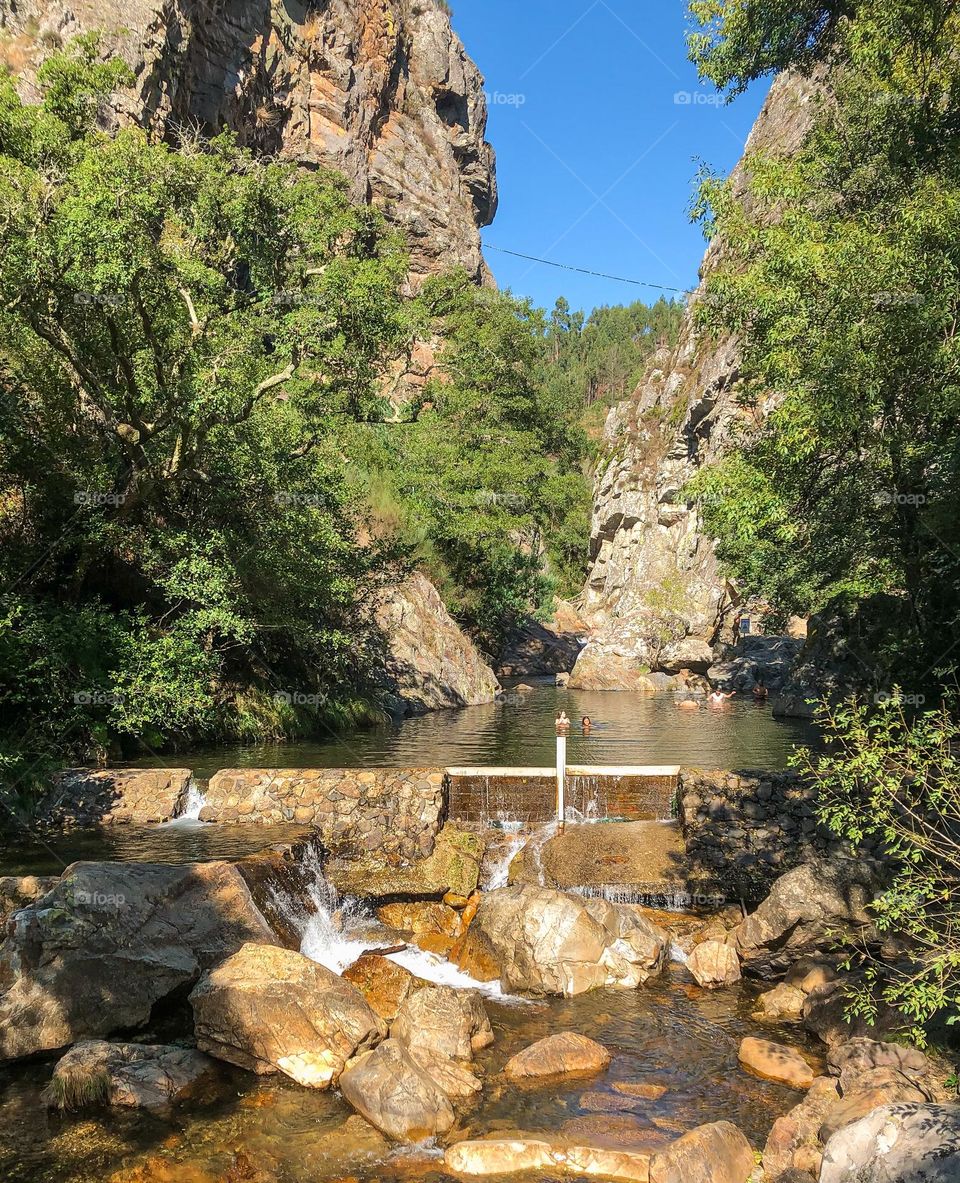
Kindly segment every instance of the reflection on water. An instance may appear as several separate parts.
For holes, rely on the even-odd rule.
[[[627,692],[591,692],[560,689],[548,683],[537,683],[529,693],[506,692],[501,703],[439,712],[393,724],[330,735],[321,742],[240,746],[143,759],[140,765],[186,764],[203,780],[223,767],[356,767],[360,766],[423,767],[466,766],[552,766],[555,760],[555,717],[561,708],[575,721],[588,714],[595,725],[587,737],[575,725],[567,745],[570,764],[674,765],[715,768],[783,769],[790,752],[799,744],[814,742],[815,732],[808,722],[774,720],[767,706],[735,698],[722,710],[681,711],[671,695],[643,696]]]
[[[209,825],[197,822],[174,822],[157,826],[125,826],[73,832],[40,840],[27,839],[0,847],[0,874],[18,875],[29,874],[61,874],[69,864],[78,861],[134,861],[173,864],[218,860],[235,861],[275,845],[300,841],[312,832],[310,827],[299,825],[265,825],[231,826]]]
[[[703,1122],[727,1119],[738,1125],[755,1147],[761,1147],[774,1119],[797,1103],[797,1093],[746,1074],[737,1064],[737,1047],[746,1034],[762,1034],[791,1042],[801,1037],[799,1030],[761,1028],[748,1017],[759,983],[711,993],[694,987],[683,969],[677,966],[638,991],[600,991],[572,999],[535,1002],[518,1007],[486,999],[497,1041],[478,1056],[486,1084],[481,1098],[465,1111],[451,1139],[518,1130],[587,1140],[628,1139],[638,1146],[659,1146]],[[352,1177],[360,1181],[454,1183],[434,1154],[391,1149],[359,1122],[346,1123],[351,1111],[338,1095],[303,1089],[280,1077],[263,1080],[228,1069],[229,1086],[200,1113],[181,1112],[170,1124],[148,1116],[108,1112],[84,1118],[48,1116],[37,1105],[37,1091],[49,1076],[50,1065],[35,1065],[17,1075],[0,1075],[0,1176],[11,1183],[117,1183],[212,1183],[216,1180],[304,1183]],[[512,1084],[500,1075],[505,1060],[530,1042],[561,1030],[578,1030],[614,1051],[612,1066],[599,1077],[551,1083],[547,1089]],[[666,1089],[658,1100],[638,1098],[615,1087],[640,1083]]]

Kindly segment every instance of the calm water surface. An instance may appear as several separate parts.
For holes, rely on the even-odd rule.
[[[551,766],[555,760],[555,717],[561,708],[575,721],[589,714],[595,729],[585,738],[576,726],[568,744],[568,762],[592,764],[676,765],[713,768],[782,769],[796,746],[815,742],[816,733],[808,722],[774,720],[767,706],[736,698],[722,710],[679,711],[672,695],[644,696],[626,692],[592,692],[561,690],[549,683],[530,683],[535,688],[527,694],[508,688],[499,704],[436,712],[402,722],[337,734],[313,743],[236,746],[151,757],[135,762],[141,766],[186,765],[202,780],[223,767],[437,767],[462,765]]]

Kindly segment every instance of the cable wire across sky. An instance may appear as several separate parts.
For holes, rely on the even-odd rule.
[[[690,294],[689,290],[600,272],[540,258],[530,255],[485,243],[484,248],[532,262],[547,265],[555,268],[613,281],[682,295],[687,298]]]

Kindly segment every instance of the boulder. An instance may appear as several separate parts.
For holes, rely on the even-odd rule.
[[[451,1059],[471,1060],[474,1052],[490,1045],[494,1038],[490,1022],[480,997],[475,991],[461,990],[442,985],[425,986],[413,993],[403,1002],[391,1027],[391,1037],[401,1042],[409,1049],[423,1048]]]
[[[753,1037],[742,1039],[738,1054],[740,1063],[762,1077],[800,1089],[808,1089],[812,1084],[816,1074],[800,1053],[782,1044]]]
[[[375,1014],[354,985],[296,951],[262,945],[248,944],[205,976],[190,995],[198,1046],[216,1057],[261,1074],[280,1071],[306,1087],[325,1088],[336,1082],[348,1060],[356,1053],[371,1048],[387,1035],[386,1024]]]
[[[390,1038],[372,1051],[358,1057],[349,1064],[340,1078],[339,1086],[344,1097],[367,1121],[390,1137],[403,1142],[414,1142],[444,1134],[454,1125],[455,1115],[449,1097],[399,1040]]]
[[[0,933],[6,926],[7,920],[17,911],[29,905],[50,891],[58,882],[58,876],[28,876],[0,876]]]
[[[504,1074],[511,1080],[527,1080],[546,1077],[556,1077],[600,1073],[610,1064],[612,1057],[606,1048],[585,1036],[574,1032],[562,1032],[537,1041],[512,1057],[504,1067]]]
[[[551,1170],[574,1176],[596,1176],[625,1183],[649,1183],[650,1155],[642,1151],[615,1149],[563,1141],[549,1142],[535,1138],[513,1138],[469,1141],[458,1143],[448,1148],[444,1157],[444,1164],[448,1170],[460,1176],[475,1177],[511,1175],[522,1172]]]
[[[376,622],[384,638],[387,651],[383,674],[384,706],[396,718],[425,713],[431,710],[492,703],[500,689],[496,676],[475,645],[452,618],[433,584],[422,574],[415,572],[402,583],[381,593],[375,611]]]
[[[612,653],[600,646],[588,643],[579,655],[566,683],[572,689],[598,691],[615,691],[624,690],[646,695],[655,695],[658,689],[649,676],[650,668],[644,659]]]
[[[801,956],[830,949],[836,944],[836,933],[842,932],[868,940],[876,936],[867,908],[879,888],[876,870],[868,863],[847,859],[821,859],[802,864],[777,879],[765,901],[734,930],[734,938],[744,969],[766,977],[782,974]]]
[[[870,1074],[879,1071],[894,1071],[924,1090],[935,1089],[942,1074],[939,1068],[922,1052],[915,1048],[861,1036],[830,1047],[827,1059],[829,1069],[832,1074],[839,1077],[841,1086],[845,1093],[852,1090]]]
[[[832,1135],[825,1147],[819,1183],[908,1183],[955,1183],[960,1176],[960,1105],[908,1104],[884,1105]]]
[[[794,987],[806,995],[812,991],[837,979],[838,973],[836,966],[829,961],[818,957],[803,957],[791,966],[784,978],[784,984]]]
[[[436,901],[391,902],[378,908],[377,916],[387,926],[401,931],[416,934],[440,934],[454,938],[459,935],[461,925],[459,913],[451,907]]]
[[[818,1132],[828,1111],[837,1103],[839,1095],[836,1080],[822,1075],[816,1078],[799,1104],[775,1121],[767,1138],[762,1157],[765,1178],[780,1183],[785,1183],[790,1171],[803,1172],[803,1183],[809,1183],[810,1176],[817,1177],[822,1150]]]
[[[931,1097],[900,1074],[887,1069],[869,1073],[828,1109],[819,1130],[820,1141],[825,1145],[836,1132],[856,1122],[878,1108],[899,1103],[927,1103]]]
[[[630,909],[528,885],[499,889],[483,896],[462,948],[456,950],[458,964],[487,961],[499,966],[499,976],[506,990],[545,995],[573,995],[602,986],[635,988],[663,968],[669,941],[667,935]]]
[[[50,891],[16,914],[0,956],[0,1061],[58,1049],[85,1038],[96,1038],[146,1023],[155,1003],[196,982],[204,971],[235,952],[246,942],[276,943],[277,938],[256,906],[237,866],[221,862],[174,866],[134,863],[76,863]]]
[[[78,1042],[57,1064],[44,1096],[49,1105],[73,1111],[90,1105],[103,1104],[161,1111],[176,1103],[190,1098],[215,1075],[215,1062],[197,1050],[175,1046],[120,1043],[91,1040]]]
[[[735,984],[741,979],[740,963],[736,951],[729,945],[723,942],[712,940],[707,940],[695,946],[687,961],[687,967],[700,986],[710,989],[714,989]]]
[[[700,1126],[679,1138],[663,1151],[657,1153],[650,1162],[649,1183],[746,1183],[755,1166],[754,1153],[744,1134],[730,1122],[720,1121]]]
[[[800,1021],[806,995],[799,989],[781,982],[772,989],[760,995],[757,1000],[757,1006],[752,1015],[755,1021],[768,1022]]]
[[[411,972],[385,956],[370,953],[362,956],[342,974],[343,978],[354,985],[361,993],[368,1004],[377,1015],[388,1023],[392,1022],[407,997],[418,988],[419,981]]]
[[[855,981],[848,976],[827,983],[810,991],[805,998],[803,1010],[803,1022],[806,1029],[830,1046],[863,1036],[877,1037],[892,1033],[898,1025],[899,1016],[884,1004],[879,1005],[873,1024],[863,1017],[849,1014],[851,1001],[847,988]]]

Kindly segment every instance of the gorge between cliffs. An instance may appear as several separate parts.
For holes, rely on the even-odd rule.
[[[955,653],[960,614],[960,136],[960,15],[947,0],[811,0],[788,11],[773,0],[696,0],[638,23],[612,1],[548,13],[426,0],[0,0],[0,1176],[11,1183],[447,1183],[590,1179],[644,1183],[953,1183],[960,1178],[960,722]],[[676,160],[723,157],[674,202]],[[568,227],[557,175],[595,200]],[[707,239],[700,267],[682,262],[689,220]],[[753,124],[735,164],[728,137],[748,103]],[[581,154],[621,179],[607,189],[580,174]],[[637,226],[607,200],[629,177]],[[536,98],[570,89],[546,117]]]

